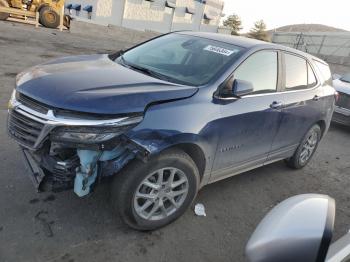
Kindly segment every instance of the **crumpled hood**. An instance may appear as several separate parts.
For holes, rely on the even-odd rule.
[[[199,89],[195,87],[184,86],[162,81],[125,67],[110,60],[107,55],[90,55],[88,56],[76,56],[63,58],[39,65],[21,73],[17,76],[16,83],[16,90],[32,98],[50,106],[63,109],[90,113],[111,114],[118,114],[136,112],[142,112],[149,103],[190,97]]]
[[[336,91],[348,94],[350,95],[350,83],[347,83],[342,81],[338,79],[337,80],[333,80],[333,86],[336,90]]]

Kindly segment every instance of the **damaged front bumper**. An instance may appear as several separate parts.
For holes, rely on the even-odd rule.
[[[73,188],[75,193],[79,196],[84,196],[90,193],[94,184],[98,180],[115,174],[123,168],[128,162],[136,157],[144,159],[148,155],[148,151],[140,147],[124,135],[125,131],[139,123],[143,119],[138,115],[126,116],[110,119],[96,117],[92,118],[76,113],[71,114],[59,112],[40,103],[27,98],[17,99],[17,94],[13,94],[9,103],[8,134],[19,143],[29,170],[30,177],[38,191],[52,191],[57,192]]]
[[[118,146],[114,149],[109,151],[98,151],[82,149],[71,149],[72,153],[74,150],[76,153],[65,159],[60,159],[56,156],[51,156],[45,152],[47,150],[32,151],[22,147],[21,148],[28,171],[28,174],[34,186],[38,192],[45,191],[59,192],[74,188],[74,192],[81,197],[90,193],[94,184],[97,180],[97,178],[102,179],[113,175],[117,173],[131,160],[135,158],[136,154],[127,147]]]
[[[38,192],[42,190],[40,188],[45,176],[45,174],[43,170],[38,164],[37,162],[29,151],[29,150],[22,148],[22,150],[26,166],[28,170],[27,174],[28,174],[34,186]]]

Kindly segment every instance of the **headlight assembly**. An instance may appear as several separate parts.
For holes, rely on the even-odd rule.
[[[136,124],[126,125],[116,127],[110,126],[104,127],[106,126],[81,126],[63,127],[59,127],[55,128],[51,135],[51,140],[57,142],[70,142],[84,144],[91,144],[100,143],[111,139],[116,137],[133,128]]]

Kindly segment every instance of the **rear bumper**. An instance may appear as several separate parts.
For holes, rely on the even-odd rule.
[[[337,123],[345,125],[350,126],[350,109],[349,109],[338,107],[336,105],[335,110],[332,119],[332,121]]]

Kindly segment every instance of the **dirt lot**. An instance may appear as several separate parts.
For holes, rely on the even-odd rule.
[[[205,205],[208,217],[196,217],[191,209],[183,217],[171,225],[152,233],[142,233],[131,230],[122,224],[119,218],[113,215],[109,208],[109,188],[107,184],[100,186],[94,194],[84,199],[80,199],[71,192],[56,194],[43,193],[37,194],[26,174],[18,146],[6,136],[6,104],[14,85],[14,76],[25,68],[53,58],[72,54],[101,53],[116,50],[128,44],[115,41],[74,36],[69,33],[43,29],[35,29],[30,26],[0,22],[0,169],[0,261],[125,261],[242,261],[245,243],[257,224],[270,208],[287,197],[301,193],[324,193],[336,198],[337,210],[335,230],[335,239],[350,229],[350,129],[339,126],[332,126],[319,148],[312,162],[304,170],[296,171],[287,168],[282,161],[208,186],[200,192],[197,201]]]

